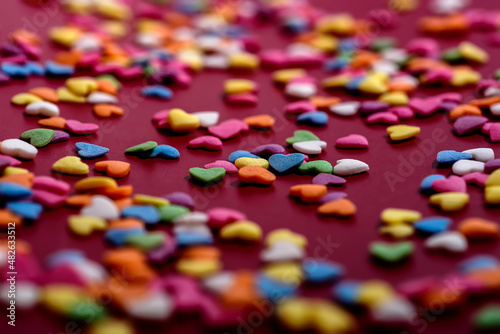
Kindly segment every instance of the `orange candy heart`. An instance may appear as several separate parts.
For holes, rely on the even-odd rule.
[[[115,84],[109,80],[107,79],[99,79],[97,82],[97,90],[102,92],[114,95],[116,95],[117,91],[117,88]]]
[[[337,200],[325,203],[326,204],[321,205],[318,209],[319,214],[324,215],[331,215],[343,217],[349,217],[354,215],[356,211],[356,206],[350,200],[343,198]]]
[[[340,103],[341,100],[339,98],[335,97],[314,96],[309,99],[309,102],[315,106],[316,108],[321,109],[327,108],[333,105]]]
[[[482,116],[482,112],[481,111],[477,106],[471,105],[459,105],[452,110],[451,110],[448,116],[451,119],[456,119],[463,116],[469,115]]]
[[[22,218],[19,216],[6,209],[0,209],[0,227],[2,228],[6,228],[13,225],[9,225],[9,223],[11,223],[15,222],[15,226],[17,227],[21,225],[22,223]]]
[[[270,185],[276,180],[276,176],[265,168],[258,166],[246,166],[239,169],[238,174],[239,178],[242,182],[251,183],[256,183],[266,185]]]
[[[31,188],[33,183],[34,178],[34,174],[30,173],[20,173],[16,174],[13,174],[1,177],[0,178],[0,182],[8,182],[15,183],[21,185],[25,187]]]
[[[480,218],[468,218],[461,222],[458,229],[462,234],[468,238],[493,238],[498,237],[499,233],[499,225],[492,221],[487,220]]]
[[[144,228],[144,223],[140,220],[132,218],[126,218],[122,219],[118,219],[110,221],[107,229],[113,229],[111,230],[120,229],[126,230],[129,229],[139,229]]]
[[[120,198],[122,199],[118,199],[114,200],[115,205],[121,210],[125,208],[126,207],[131,206],[133,203],[133,199],[131,198]]]
[[[98,189],[98,192],[103,195],[111,198],[112,199],[121,199],[126,198],[131,196],[133,192],[133,186],[131,185],[126,185],[124,186],[120,186],[116,188],[106,187]]]
[[[51,117],[44,119],[40,119],[38,122],[39,125],[47,127],[62,129],[64,129],[66,125],[66,121],[64,118],[53,116],[55,117]]]
[[[308,203],[314,203],[318,201],[327,194],[327,187],[323,185],[307,184],[303,184],[305,185],[300,185],[292,186],[289,191],[290,196],[300,197],[303,202]]]
[[[214,247],[208,246],[197,246],[193,247],[190,247],[181,252],[182,253],[181,257],[184,258],[196,259],[215,260],[220,258],[220,250]]]
[[[126,162],[110,160],[105,161],[101,161],[96,163],[94,167],[96,171],[105,172],[109,176],[115,178],[120,178],[124,177],[128,175],[130,171],[130,164]]]
[[[259,298],[259,294],[256,290],[255,273],[248,271],[241,271],[235,273],[234,282],[221,294],[221,299],[224,304],[230,307],[244,307],[250,305]]]
[[[82,52],[77,50],[71,50],[73,51],[64,52],[60,52],[56,54],[55,61],[60,64],[66,65],[73,66],[77,65],[79,63],[82,56]]]
[[[129,281],[140,283],[144,283],[149,281],[157,276],[156,274],[148,264],[145,255],[140,250],[131,248],[122,248],[105,252],[103,258],[103,264],[113,269],[116,273],[116,275],[120,275],[122,279]],[[129,285],[126,289],[122,290],[129,290]]]
[[[58,96],[55,90],[47,87],[37,87],[30,90],[28,92],[39,97],[46,101],[54,103],[57,103],[59,100]]]
[[[88,194],[77,194],[79,195],[75,195],[67,197],[65,201],[65,204],[72,207],[83,207],[88,205],[92,202],[91,201],[92,196]]]
[[[106,118],[106,117],[117,116],[121,116],[125,113],[124,112],[123,108],[114,105],[106,104],[96,104],[93,109],[96,116]]]
[[[248,126],[256,128],[268,128],[272,127],[275,123],[275,119],[271,116],[266,114],[261,114],[263,115],[257,115],[248,117],[242,120],[248,125]]]
[[[473,100],[468,102],[468,104],[481,108],[485,108],[500,102],[500,96],[493,96],[489,97],[478,99]]]

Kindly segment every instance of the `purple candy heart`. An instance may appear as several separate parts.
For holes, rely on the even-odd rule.
[[[267,145],[262,145],[255,148],[250,152],[262,158],[267,159],[271,156],[275,154],[284,154],[286,153],[284,148],[280,145],[276,144],[265,144]]]
[[[55,133],[50,143],[57,143],[69,140],[70,137],[68,133],[67,133],[63,131],[55,130],[54,129]]]
[[[194,206],[194,201],[192,197],[188,194],[183,192],[174,192],[172,193],[164,196],[162,197],[168,200],[169,200],[171,204],[183,206],[192,209]]]
[[[481,128],[483,124],[487,122],[488,118],[480,116],[463,116],[458,118],[453,125],[454,130],[457,135],[464,135],[469,134]]]
[[[491,160],[485,163],[484,170],[485,173],[490,174],[494,172],[496,170],[500,168],[500,159],[493,159],[495,160]]]
[[[11,165],[11,161],[9,159],[5,158],[0,158],[0,170],[4,170],[3,169],[10,166]]]
[[[377,112],[386,111],[388,110],[390,106],[388,103],[377,101],[365,101],[361,103],[359,110],[358,110],[361,115],[364,116]]]
[[[346,181],[344,178],[331,174],[324,173],[320,173],[313,178],[312,182],[313,184],[326,185],[326,186],[333,185],[342,185],[346,183]]]
[[[343,198],[347,197],[347,194],[344,192],[330,192],[332,193],[328,193],[319,200],[320,203],[322,204],[333,201]]]
[[[169,258],[174,255],[177,249],[177,245],[175,239],[164,232],[166,238],[164,244],[154,249],[147,253],[147,257],[149,261],[157,263],[163,262]]]

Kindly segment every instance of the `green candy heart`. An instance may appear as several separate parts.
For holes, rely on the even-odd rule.
[[[386,37],[381,37],[383,38],[378,38],[373,41],[370,46],[371,49],[375,51],[381,51],[387,49],[394,48],[396,44],[396,42],[394,38]]]
[[[316,161],[311,161],[300,165],[298,171],[302,174],[316,175],[320,173],[324,173],[331,174],[333,173],[333,168],[331,164],[327,161],[323,160],[314,160]]]
[[[164,233],[160,232],[151,232],[153,233],[141,234],[135,234],[129,235],[126,239],[126,243],[133,246],[137,247],[144,251],[148,251],[156,248],[164,244],[166,239]]]
[[[159,215],[160,213],[160,218],[162,222],[170,222],[177,218],[178,217],[182,216],[190,212],[191,211],[187,208],[182,206],[176,205],[165,205],[158,207]]]
[[[23,132],[20,137],[22,140],[29,141],[31,145],[32,145],[38,148],[43,147],[49,144],[54,136],[55,135],[55,131],[50,129],[34,129]]]
[[[494,76],[496,80],[500,80],[500,69],[497,69],[495,72]]]
[[[125,154],[134,154],[141,153],[143,152],[152,150],[158,146],[158,145],[156,142],[152,141],[146,141],[148,142],[141,143],[141,144],[130,147],[125,150]]]
[[[442,53],[441,59],[447,62],[453,63],[461,60],[462,58],[461,54],[459,53],[458,49],[454,48],[446,50]]]
[[[500,305],[491,305],[485,307],[481,309],[474,315],[473,319],[474,326],[478,329],[483,330],[488,329],[500,329]]]
[[[106,309],[102,306],[94,302],[90,301],[82,301],[77,303],[72,306],[68,313],[68,317],[74,320],[83,321],[83,320],[88,321],[89,319],[89,314],[93,315],[92,316],[92,320],[95,321],[102,319],[107,315]]]
[[[190,176],[196,181],[204,184],[208,184],[217,182],[222,180],[225,175],[226,171],[224,168],[218,167],[207,169],[195,167],[189,169]]]
[[[296,132],[295,130],[293,137],[290,137],[286,139],[286,143],[290,145],[291,145],[298,142],[310,141],[314,141],[321,140],[315,134],[309,131],[305,130],[297,130]]]
[[[414,251],[414,246],[413,242],[409,241],[392,243],[378,242],[372,242],[370,245],[370,254],[374,257],[385,262],[389,263],[393,263],[398,262],[410,256]]]

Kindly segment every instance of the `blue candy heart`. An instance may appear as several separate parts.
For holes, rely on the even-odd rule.
[[[466,160],[471,159],[472,159],[472,155],[468,153],[457,152],[453,150],[444,150],[439,152],[438,152],[436,160],[440,163],[445,164],[452,164],[459,160],[466,159]]]
[[[171,99],[173,96],[173,92],[169,88],[162,86],[158,85],[154,85],[152,86],[148,86],[143,88],[141,92],[143,96],[148,97],[154,97],[162,99],[167,100]]]
[[[1,64],[1,71],[10,77],[15,77],[24,78],[28,77],[30,73],[30,69],[24,66],[22,66],[15,64],[6,62]]]
[[[37,203],[27,202],[9,202],[6,206],[9,210],[18,215],[26,219],[30,220],[34,220],[38,219],[43,210],[43,206]]]
[[[330,281],[338,278],[344,275],[345,270],[342,266],[336,263],[329,261],[317,261],[310,264],[304,266],[304,273],[307,281],[317,283]]]
[[[269,164],[276,172],[281,173],[290,172],[296,170],[300,166],[301,166],[304,161],[305,157],[302,153],[294,153],[289,155],[280,154],[276,154],[272,155],[269,159]]]
[[[212,236],[206,234],[191,232],[183,232],[185,233],[180,233],[176,235],[176,241],[178,246],[187,246],[203,244],[212,244],[213,240]]]
[[[75,71],[74,67],[60,64],[53,61],[47,61],[45,65],[45,67],[46,75],[51,76],[69,76],[73,75]]]
[[[435,191],[432,189],[432,183],[436,180],[441,179],[445,179],[445,176],[437,174],[433,174],[424,178],[421,183],[420,187],[420,191],[424,193],[428,193],[433,192]]]
[[[6,182],[2,182],[1,184],[0,182],[0,197],[3,197],[9,199],[18,199],[30,196],[32,193],[30,189],[15,183]]]
[[[278,300],[285,297],[289,297],[294,295],[296,290],[296,285],[292,285],[283,283],[272,279],[268,277],[263,275],[259,275],[257,279],[257,288],[261,295],[273,302],[280,301]]]
[[[167,145],[159,145],[153,149],[149,156],[153,158],[176,159],[179,158],[180,154],[178,150],[175,148],[171,146]]]
[[[127,238],[132,235],[139,234],[144,234],[145,232],[144,230],[140,229],[128,229],[124,230],[120,229],[112,229],[107,231],[106,230],[105,238],[107,241],[116,246],[124,246],[126,243]]]
[[[50,254],[44,261],[46,268],[52,268],[58,266],[65,263],[79,263],[85,261],[85,255],[82,251],[74,249],[64,249]]]
[[[343,303],[352,305],[357,303],[359,299],[359,294],[361,286],[361,282],[354,280],[344,280],[335,286],[332,291],[334,298]]]
[[[44,67],[40,64],[36,62],[30,61],[32,62],[28,62],[25,64],[25,68],[29,71],[29,73],[33,75],[37,75],[41,76],[45,75],[45,71]]]
[[[484,269],[491,269],[495,268],[499,266],[499,261],[494,256],[486,255],[478,255],[473,257],[466,260],[459,264],[460,271],[465,272],[470,272],[475,270]]]
[[[439,233],[447,230],[451,223],[451,219],[444,217],[429,217],[420,220],[414,223],[415,229],[420,232],[431,234]]]
[[[328,116],[325,112],[319,111],[310,111],[312,112],[307,112],[300,115],[296,118],[297,123],[310,124],[308,125],[318,126],[322,126],[327,125],[328,121]]]
[[[241,150],[237,150],[239,151],[232,152],[229,156],[227,160],[232,163],[234,164],[236,160],[243,157],[254,158],[259,158],[259,156],[253,154],[247,151]]]
[[[359,76],[352,79],[346,84],[346,88],[349,90],[358,90],[359,87],[365,78],[365,76]]]
[[[149,225],[158,223],[160,220],[160,215],[158,211],[154,206],[150,205],[139,205],[135,206],[128,206],[122,210],[122,217],[131,217],[139,219],[143,221]]]
[[[109,152],[109,149],[107,148],[96,145],[83,142],[77,142],[75,146],[78,151],[78,155],[83,158],[91,159],[96,158],[103,156]]]

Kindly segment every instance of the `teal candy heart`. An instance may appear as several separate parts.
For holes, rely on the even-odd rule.
[[[331,164],[327,161],[323,160],[314,160],[316,161],[311,161],[301,165],[298,170],[299,170],[299,173],[303,174],[316,175],[321,173],[332,174],[333,172],[333,168]]]
[[[49,144],[54,136],[55,135],[55,131],[50,129],[43,129],[39,128],[41,129],[34,129],[23,132],[20,137],[22,140],[29,141],[31,145],[32,145],[38,148],[43,147]]]
[[[286,143],[290,145],[291,145],[298,142],[310,141],[314,141],[321,140],[315,134],[309,131],[305,130],[297,130],[296,132],[295,130],[293,137],[290,137],[286,139]]]
[[[134,246],[144,251],[148,251],[156,248],[164,244],[166,240],[165,234],[162,232],[153,232],[145,234],[135,234],[129,235],[126,239],[126,244]]]
[[[490,305],[492,306],[487,306],[479,310],[474,316],[474,326],[478,329],[483,330],[500,329],[500,305]]]
[[[163,205],[158,208],[158,209],[160,216],[160,221],[165,222],[170,222],[177,218],[178,217],[182,216],[190,212],[191,211],[187,208],[183,206],[175,205]]]
[[[208,169],[195,167],[189,169],[190,176],[196,181],[204,184],[208,184],[217,182],[222,180],[225,175],[225,169],[220,167],[216,167]]]
[[[156,142],[152,141],[146,141],[148,142],[141,143],[141,144],[130,147],[125,150],[125,154],[131,154],[129,155],[139,154],[147,151],[151,151],[159,145]]]
[[[414,246],[413,242],[409,241],[392,243],[378,242],[372,242],[370,246],[370,254],[377,259],[381,260],[388,263],[395,263],[400,261],[408,257],[412,254],[414,250]]]

